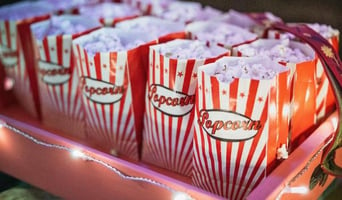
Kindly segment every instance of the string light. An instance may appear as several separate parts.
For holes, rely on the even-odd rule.
[[[91,161],[100,165],[107,168],[108,169],[113,172],[121,178],[125,180],[129,180],[134,181],[147,183],[169,191],[172,193],[172,200],[191,200],[193,199],[189,194],[175,190],[167,185],[156,181],[149,178],[133,176],[127,175],[118,169],[103,161],[94,157],[88,155],[78,149],[75,149],[60,145],[48,143],[40,140],[14,127],[5,123],[4,121],[0,120],[0,127],[6,128],[19,135],[24,137],[24,138],[28,139],[34,143],[48,148],[52,148],[66,151],[70,153],[72,157],[77,158],[81,158],[88,161]]]
[[[14,79],[12,78],[6,77],[4,81],[4,89],[7,91],[11,90],[13,88],[14,84]]]
[[[289,181],[276,197],[276,200],[279,200],[284,193],[294,193],[305,194],[309,192],[308,188],[306,187],[300,186],[302,187],[291,187],[290,185],[295,182],[298,178],[305,174],[309,168],[309,167],[311,164],[329,144],[333,141],[333,137],[331,137],[328,142],[323,145],[309,160],[303,168]]]

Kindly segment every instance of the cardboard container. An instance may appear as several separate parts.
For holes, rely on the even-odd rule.
[[[35,37],[35,43],[38,54],[38,60],[37,73],[42,113],[42,121],[44,125],[59,131],[67,135],[81,139],[85,139],[84,124],[84,114],[81,105],[81,95],[78,88],[79,78],[78,79],[72,48],[72,40],[83,34],[85,34],[96,28],[100,28],[101,24],[95,20],[90,20],[80,16],[62,15],[55,18],[61,22],[69,22],[74,25],[80,25],[85,27],[85,31],[72,34],[63,34],[38,36],[38,31],[49,31],[51,25],[51,19],[32,24],[31,27],[32,32]]]
[[[148,65],[143,58],[148,56],[147,54],[148,46],[156,43],[150,36],[139,32],[131,32],[119,29],[105,28],[100,29],[78,38],[73,41],[73,45],[78,73],[81,83],[82,97],[88,136],[88,142],[92,143],[102,150],[111,154],[137,160],[139,157],[139,149],[141,142],[141,136],[143,119],[146,76]],[[94,55],[91,55],[82,47],[82,43],[94,35],[103,32],[116,33],[122,42],[132,41],[139,39],[145,42],[145,44],[125,51],[111,52],[98,52]]]
[[[288,109],[290,103],[288,85],[287,86],[289,69],[264,57],[241,58],[235,57],[223,57],[214,63],[198,67],[198,80],[197,95],[195,107],[195,122],[193,172],[192,183],[201,188],[229,199],[245,199],[247,194],[265,178],[278,164],[277,157],[287,156],[281,151],[281,147],[287,143]],[[217,63],[227,64],[234,63],[242,59],[247,63],[276,67],[282,70],[273,79],[256,80],[244,78],[234,78],[231,83],[220,82],[214,75]]]
[[[316,67],[317,59],[313,50],[308,46],[302,43],[290,41],[289,46],[292,48],[299,48],[304,54],[313,58],[312,60],[299,63],[280,63],[290,68],[288,87],[291,92],[289,119],[288,146],[290,152],[294,150],[312,131],[312,129],[315,125],[317,120],[316,113],[316,98],[317,94],[316,81]],[[266,49],[270,49],[282,42],[278,40],[270,40],[260,39],[246,45],[253,47],[263,47]],[[233,48],[232,54],[236,56],[245,56],[239,49],[244,47],[244,45]]]
[[[197,83],[197,68],[201,65],[213,62],[220,57],[229,54],[228,50],[218,46],[210,47],[216,56],[210,58],[194,59],[180,59],[170,58],[169,56],[160,54],[159,49],[164,45],[181,46],[185,44],[190,44],[194,41],[188,40],[174,40],[168,43],[156,45],[150,47],[149,60],[148,80],[146,88],[147,92],[146,97],[144,122],[142,160],[149,163],[156,165],[187,176],[191,176],[193,151],[192,147],[193,141],[193,131],[194,114],[193,109],[195,101],[195,90]]]
[[[53,12],[53,7],[45,2],[22,2],[2,7],[1,10],[0,29],[1,33],[0,40],[0,44],[2,53],[1,60],[5,67],[6,74],[14,80],[15,84],[13,90],[18,101],[21,106],[34,117],[40,118],[41,113],[40,106],[39,94],[35,69],[36,64],[35,62],[34,47],[30,29],[30,25],[33,23],[48,19],[49,18],[49,14]],[[25,16],[10,17],[15,15],[19,12],[27,12]],[[31,13],[34,11],[38,13]]]

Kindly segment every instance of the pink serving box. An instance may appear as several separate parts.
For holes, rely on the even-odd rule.
[[[94,162],[71,157],[70,152],[63,150],[40,145],[2,126],[0,130],[0,171],[6,173],[50,192],[65,199],[136,199],[140,197],[149,197],[149,199],[172,199],[175,195],[164,188],[147,183],[123,179],[107,168]],[[319,164],[323,148],[331,136],[337,121],[337,112],[335,112],[316,129],[311,136],[290,155],[289,159],[285,160],[263,181],[249,194],[248,199],[282,199],[317,199],[335,178],[329,175],[326,183],[322,186],[317,185],[306,194],[292,194],[284,193],[285,186],[290,183],[290,187],[299,186],[309,187],[310,179],[314,170]],[[157,168],[137,162],[129,162],[98,151],[86,145],[55,134],[44,127],[36,120],[28,116],[19,105],[15,105],[0,109],[0,119],[10,125],[27,133],[33,137],[45,142],[81,150],[88,155],[107,163],[128,175],[148,178],[163,184],[177,191],[186,193],[194,199],[222,199],[219,197],[190,185],[191,180],[175,174],[169,171]],[[341,150],[336,157],[342,163]]]

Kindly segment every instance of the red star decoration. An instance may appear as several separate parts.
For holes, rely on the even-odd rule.
[[[205,92],[208,92],[209,91],[207,87],[205,90]]]
[[[103,67],[106,68],[108,66],[105,64],[103,64]]]
[[[65,49],[64,52],[65,53],[67,54],[69,51],[68,49]]]
[[[154,65],[150,64],[150,67],[153,68],[153,66]]]
[[[91,63],[90,61],[90,65],[93,65],[92,61]]]
[[[183,76],[183,72],[179,72],[178,71],[177,76],[182,77]]]
[[[156,69],[160,68],[158,67],[160,66],[156,65]]]
[[[53,51],[56,49],[53,47],[50,48],[52,52]]]
[[[39,46],[39,49],[43,49],[43,47],[41,46]]]
[[[244,93],[240,93],[240,97],[242,98],[246,96],[245,95]]]
[[[202,88],[201,85],[198,86],[199,90],[203,89]]]
[[[263,100],[262,96],[261,98],[260,96],[258,99],[259,102],[262,102]]]
[[[222,95],[226,95],[227,93],[227,91],[226,90],[222,90]]]
[[[194,73],[192,77],[195,78],[197,78],[197,73]]]
[[[165,69],[165,73],[168,73],[168,69]]]
[[[121,66],[120,65],[119,70],[122,70],[124,68]]]

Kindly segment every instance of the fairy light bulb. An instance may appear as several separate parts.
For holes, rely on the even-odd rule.
[[[180,192],[175,192],[172,196],[172,200],[191,200],[192,198],[188,195],[186,193]]]
[[[85,156],[85,154],[79,150],[77,149],[75,149],[71,151],[71,154],[73,158],[84,158]]]

